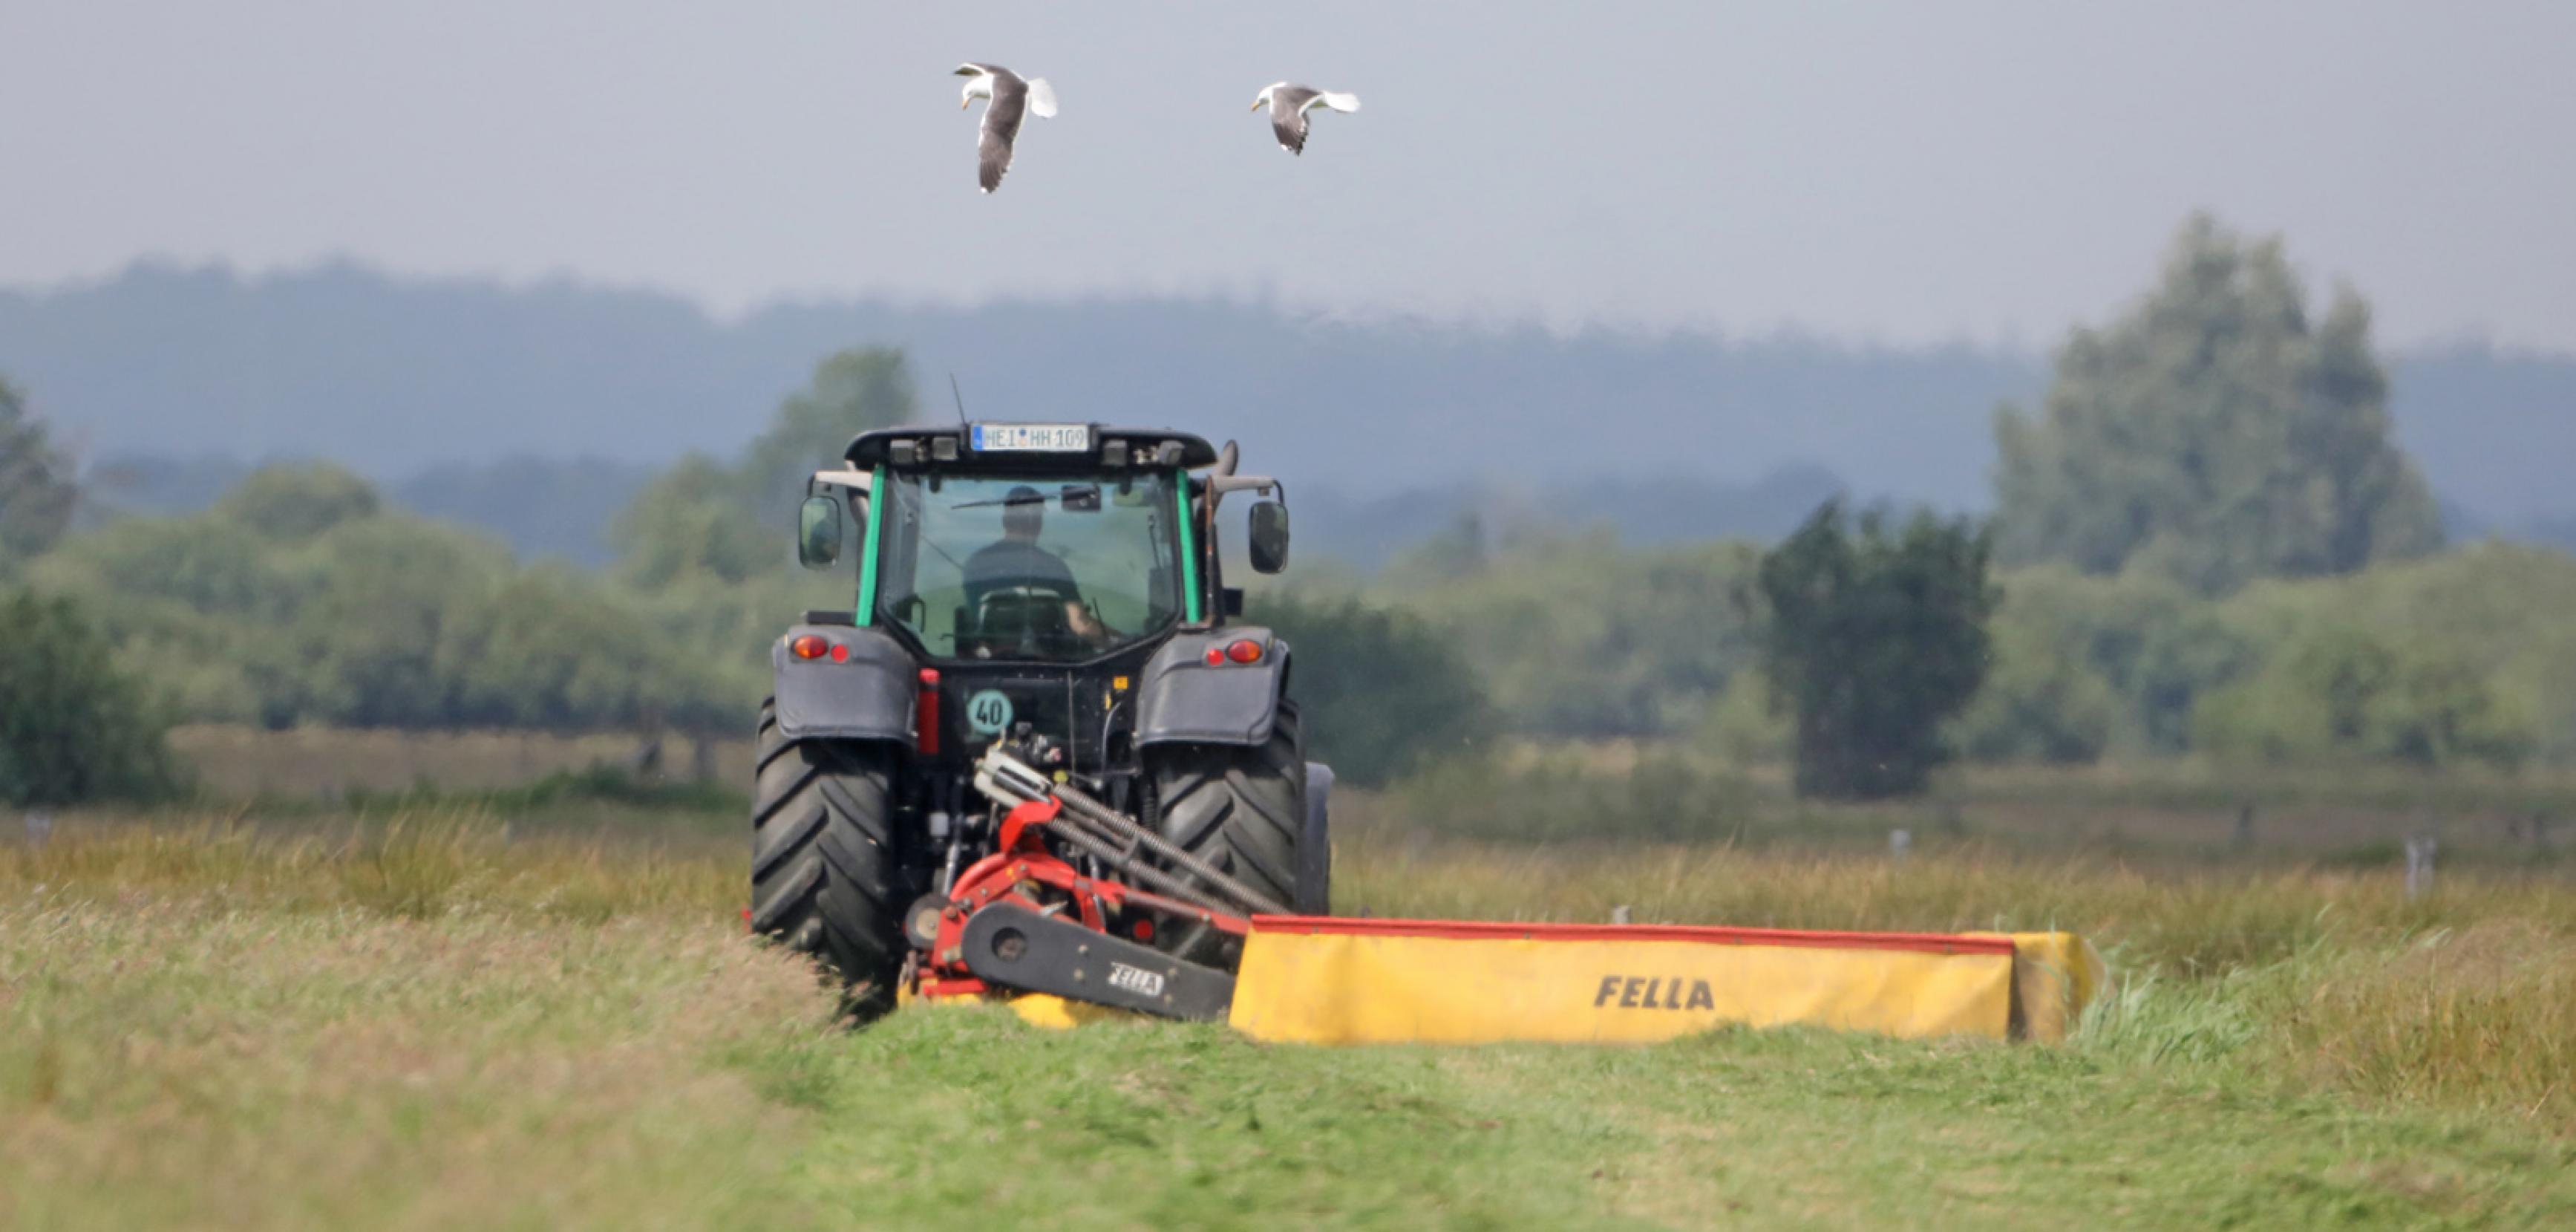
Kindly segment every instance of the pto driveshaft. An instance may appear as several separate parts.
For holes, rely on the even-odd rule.
[[[1161,857],[1232,900],[1231,906],[1248,914],[1290,914],[1287,908],[1068,784],[1053,783],[1040,772],[997,746],[986,753],[977,765],[976,787],[987,795],[1021,804],[1053,797],[1061,802],[1064,812],[1104,837],[1123,843],[1131,853],[1138,847]]]

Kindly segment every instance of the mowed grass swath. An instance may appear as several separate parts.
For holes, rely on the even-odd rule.
[[[2041,1049],[1742,1031],[1644,1049],[1261,1047],[1209,1026],[1111,1024],[1053,1036],[977,1008],[924,1008],[853,1033],[811,969],[742,935],[738,845],[677,830],[582,836],[453,805],[378,818],[64,818],[44,845],[0,844],[0,1214],[12,1226],[940,1226],[1022,1216],[1074,1227],[1338,1223],[1398,1226],[1854,1223],[1895,1208],[1943,1225],[2368,1220],[2545,1227],[2576,1216],[2576,892],[2558,880],[2461,873],[2413,902],[2389,873],[2132,869],[2099,860],[1933,851],[1897,867],[1874,855],[1639,843],[1551,849],[1354,833],[1344,858],[1346,902],[1381,915],[1597,920],[1622,903],[1642,918],[1887,929],[2055,924],[2101,939],[2123,980],[2069,1046]]]

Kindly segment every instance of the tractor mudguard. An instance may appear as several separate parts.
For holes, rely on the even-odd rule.
[[[1289,646],[1266,627],[1239,625],[1177,634],[1154,654],[1142,670],[1133,737],[1138,748],[1170,743],[1258,746],[1269,739],[1288,670]],[[1224,649],[1241,640],[1252,640],[1265,648],[1259,660],[1246,664],[1223,658]],[[1210,650],[1217,650],[1220,662],[1209,663]]]
[[[914,735],[914,711],[918,687],[917,668],[908,651],[892,637],[873,629],[839,625],[798,624],[772,646],[776,712],[781,732],[791,739],[812,737],[910,742]],[[799,637],[820,636],[829,647],[820,658],[799,658],[791,648]]]

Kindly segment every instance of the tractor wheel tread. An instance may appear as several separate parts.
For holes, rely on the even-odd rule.
[[[1267,742],[1258,746],[1184,746],[1157,751],[1148,759],[1153,781],[1154,825],[1166,839],[1281,905],[1295,905],[1305,785],[1301,728],[1294,707],[1283,704]],[[1221,961],[1227,938],[1202,925],[1165,934],[1173,952],[1202,961]]]
[[[756,831],[766,828],[785,811],[793,808],[808,797],[808,788],[819,772],[800,765],[792,770],[783,770],[775,774],[765,772],[755,780],[755,803],[753,822]]]
[[[1164,837],[1186,850],[1194,852],[1208,844],[1211,837],[1222,830],[1234,811],[1234,802],[1229,798],[1214,799],[1205,807],[1186,807],[1197,798],[1195,793],[1176,792],[1166,798],[1165,816],[1170,826],[1164,833]],[[1172,807],[1176,803],[1185,807]]]
[[[829,814],[821,808],[805,809],[792,818],[775,821],[756,829],[752,870],[755,882],[759,881],[780,863],[801,850],[827,822]]]
[[[757,751],[757,763],[755,767],[755,776],[765,774],[783,758],[793,753],[796,747],[795,743],[776,738],[772,729],[764,729]]]
[[[890,1007],[892,980],[908,944],[902,936],[899,843],[890,808],[894,751],[884,746],[842,741],[782,739],[772,706],[763,708],[755,789],[751,890],[753,929],[829,968],[846,984],[852,1009],[869,1016]]]
[[[1228,770],[1227,783],[1233,789],[1238,812],[1248,812],[1266,823],[1293,843],[1301,830],[1300,819],[1282,815],[1280,809],[1281,801],[1275,798],[1265,798],[1266,794],[1240,770]]]
[[[1238,879],[1258,886],[1263,885],[1282,888],[1283,893],[1272,896],[1283,906],[1294,901],[1295,869],[1293,845],[1288,848],[1289,862],[1283,865],[1271,863],[1270,853],[1265,851],[1263,844],[1253,843],[1229,844],[1229,858],[1226,862],[1226,870]],[[1247,878],[1243,872],[1248,868],[1253,876]]]
[[[802,860],[777,875],[755,883],[752,921],[755,930],[768,931],[793,911],[803,908],[806,900],[825,873],[820,860]]]

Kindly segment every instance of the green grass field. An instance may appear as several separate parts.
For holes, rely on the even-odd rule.
[[[1343,906],[1395,913],[1593,919],[1626,902],[1643,918],[1869,927],[2068,926],[2100,939],[2124,980],[2072,1044],[2055,1048],[1734,1031],[1652,1048],[1323,1049],[1256,1045],[1204,1025],[1112,1024],[1050,1035],[988,1008],[921,1008],[853,1033],[806,969],[740,935],[741,847],[721,817],[677,817],[612,836],[449,805],[365,821],[314,815],[259,829],[228,819],[69,817],[42,847],[0,840],[0,1225],[12,1227],[917,1227],[1027,1220],[1052,1227],[2289,1226],[2345,1223],[2561,1227],[2576,1220],[2576,890],[2561,880],[2475,872],[2411,904],[2386,873],[2156,869],[1999,851],[1935,853],[1896,868],[1872,856],[1699,845],[1542,849],[1409,840],[1359,826],[1341,850]]]

